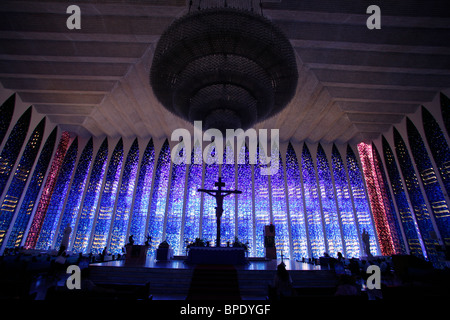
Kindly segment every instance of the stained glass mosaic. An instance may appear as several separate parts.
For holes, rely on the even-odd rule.
[[[436,262],[437,257],[436,246],[438,243],[432,235],[435,231],[431,220],[430,213],[428,209],[423,195],[420,189],[419,181],[415,173],[411,158],[409,154],[403,139],[398,131],[394,127],[394,135],[395,149],[401,170],[409,196],[415,216],[425,248],[427,256],[431,261]]]
[[[110,237],[109,252],[113,254],[117,254],[122,253],[122,248],[125,246],[129,220],[135,187],[139,161],[139,146],[137,138],[136,138],[131,146],[126,159],[121,180],[121,184],[118,192],[116,207],[114,214],[111,233]]]
[[[108,141],[105,137],[100,147],[94,160],[93,166],[90,174],[89,181],[85,194],[80,214],[79,215],[74,234],[75,234],[74,244],[71,250],[75,253],[86,253],[94,220],[98,205],[98,201],[107,164],[108,152]]]
[[[80,156],[70,189],[68,197],[61,220],[60,225],[55,244],[55,248],[59,250],[65,229],[68,225],[72,229],[72,233],[70,236],[69,243],[72,241],[74,232],[76,220],[80,210],[82,198],[87,182],[89,170],[92,162],[93,152],[93,140],[91,137],[86,144]]]
[[[120,138],[111,156],[108,167],[106,177],[100,200],[99,208],[95,223],[94,232],[92,236],[91,252],[98,254],[102,252],[107,245],[108,237],[110,233],[111,222],[114,212],[116,199],[123,159],[123,142]]]
[[[32,167],[37,156],[41,143],[45,126],[45,117],[36,127],[29,139],[16,169],[11,182],[7,191],[0,209],[0,246],[3,244],[8,230],[15,214],[29,177],[31,172]]]
[[[71,144],[63,160],[59,174],[55,184],[54,190],[51,197],[39,235],[35,248],[39,250],[45,250],[51,248],[52,246],[56,230],[58,226],[60,216],[63,211],[63,207],[71,179],[74,168],[78,150],[78,138],[75,138]]]
[[[323,147],[319,143],[317,151],[317,167],[319,187],[321,198],[322,209],[324,225],[327,243],[327,252],[330,256],[337,257],[338,252],[343,252],[343,245],[340,228],[340,222],[337,210],[336,198],[334,192],[330,167]]]
[[[55,127],[47,139],[42,149],[33,173],[27,190],[23,199],[11,232],[6,246],[8,248],[19,247],[24,237],[25,231],[36,203],[38,195],[42,186],[46,172],[48,168],[56,141],[57,132],[57,128]]]

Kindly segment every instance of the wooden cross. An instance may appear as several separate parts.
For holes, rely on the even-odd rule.
[[[220,243],[221,233],[220,229],[221,223],[221,219],[223,212],[223,198],[228,195],[233,194],[241,194],[243,191],[235,190],[222,190],[222,187],[225,187],[225,183],[222,182],[221,177],[219,177],[217,182],[215,182],[215,186],[219,188],[216,190],[198,189],[199,192],[204,192],[216,198],[216,206],[215,208],[216,212],[217,228],[216,247],[220,247]]]

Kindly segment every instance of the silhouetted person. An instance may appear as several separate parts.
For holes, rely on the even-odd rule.
[[[294,294],[294,289],[292,284],[292,280],[286,268],[284,263],[280,263],[277,267],[277,272],[275,276],[273,285],[277,296],[279,298],[293,296]]]

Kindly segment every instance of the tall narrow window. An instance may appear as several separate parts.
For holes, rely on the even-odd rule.
[[[427,208],[426,202],[420,189],[419,182],[415,173],[412,162],[405,144],[399,132],[394,127],[394,138],[396,153],[405,182],[416,219],[425,248],[428,259],[433,262],[437,262],[437,256],[436,247],[438,243],[432,235],[435,231],[431,221],[430,213]]]
[[[108,155],[108,143],[107,138],[105,138],[96,155],[91,172],[88,185],[85,194],[76,230],[73,248],[72,251],[75,253],[86,253],[87,248],[95,215],[97,208],[103,179],[106,168]]]
[[[339,151],[335,145],[333,145],[332,152],[332,165],[336,191],[336,197],[339,209],[341,221],[343,237],[345,248],[345,253],[348,258],[360,256],[360,249],[358,233],[352,202],[345,166]]]
[[[434,169],[423,141],[420,134],[410,119],[407,117],[407,132],[412,154],[422,182],[426,197],[427,197],[438,229],[445,245],[450,245],[450,213]]]
[[[349,144],[347,147],[347,164],[349,177],[356,213],[357,221],[359,228],[359,233],[363,235],[364,229],[369,234],[370,246],[370,252],[374,255],[378,255],[378,245],[375,236],[375,232],[372,221],[368,200],[365,193],[364,182],[362,174],[356,158],[356,156]],[[365,252],[363,252],[364,256]]]
[[[440,97],[441,111],[446,129],[448,134],[450,135],[450,100],[447,96],[442,93],[440,93]]]
[[[95,225],[91,248],[91,250],[94,254],[98,254],[102,252],[106,246],[110,229],[116,199],[123,159],[123,142],[120,138],[112,154],[106,175],[106,179],[100,200],[100,204]]]
[[[26,145],[22,156],[17,167],[3,202],[0,208],[0,246],[2,245],[21,198],[33,165],[39,150],[45,126],[45,117],[36,127],[29,139]]]
[[[156,167],[154,184],[149,215],[148,233],[152,240],[152,247],[149,251],[149,253],[153,253],[161,241],[166,239],[162,239],[163,231],[163,227],[166,210],[166,202],[168,190],[171,160],[170,149],[167,139],[161,149]]]
[[[385,172],[383,166],[381,158],[375,145],[372,143],[373,162],[376,176],[379,184],[380,190],[380,195],[384,204],[384,208],[388,225],[389,225],[390,236],[392,240],[394,248],[395,254],[406,254],[406,251],[400,226],[397,217],[395,208],[389,187],[389,183]]]
[[[268,175],[262,175],[261,170],[262,166],[261,163],[265,163],[265,159],[261,159],[264,152],[260,152],[261,145],[257,147],[257,164],[254,165],[254,187],[255,215],[256,257],[264,257],[265,253],[264,242],[264,227],[270,223],[270,211],[269,188]],[[275,234],[277,231],[275,229]]]
[[[394,254],[394,246],[389,225],[387,219],[385,204],[382,197],[381,188],[381,184],[375,171],[375,166],[373,156],[372,145],[361,142],[357,146],[367,187],[367,191],[373,215],[376,230],[379,241],[381,252],[384,255],[390,255]]]
[[[1,145],[9,127],[11,122],[14,111],[16,94],[14,94],[4,102],[0,107],[0,145]]]
[[[292,243],[293,251],[291,255],[294,259],[299,260],[308,257],[308,248],[306,228],[304,213],[303,196],[301,185],[300,170],[296,154],[294,149],[291,143],[289,143],[286,156],[286,176],[289,205],[291,232]]]
[[[320,201],[313,159],[306,144],[304,144],[302,155],[302,171],[303,179],[306,214],[310,243],[312,258],[318,258],[324,254],[325,250],[325,243],[323,229],[322,218],[319,205]]]
[[[202,237],[205,241],[209,241],[212,246],[215,245],[216,235],[216,214],[215,212],[216,202],[215,198],[207,194],[203,194],[203,203],[202,226]],[[215,147],[210,147],[215,144],[211,144],[205,148],[205,152],[207,152],[207,162],[205,166],[204,188],[211,190],[215,188],[215,184],[218,180],[219,174],[219,166],[216,162],[212,163],[213,159],[217,156]]]
[[[59,249],[66,227],[69,226],[74,230],[77,217],[80,209],[82,198],[84,192],[93,155],[93,138],[90,138],[81,154],[70,189],[67,202],[65,206],[55,244],[55,249]],[[72,231],[70,240],[72,240],[74,231],[73,233]]]
[[[117,201],[116,209],[114,213],[109,250],[112,254],[117,254],[122,252],[122,248],[126,245],[126,238],[134,190],[137,173],[139,158],[139,147],[137,137],[133,143],[129,151],[126,159]]]
[[[185,246],[181,241],[181,233],[184,198],[186,171],[186,165],[184,162],[179,164],[172,163],[172,170],[167,213],[167,220],[165,232],[165,237],[170,246],[174,251],[175,254],[181,254]],[[183,152],[181,147],[177,152]],[[185,150],[186,154],[191,150]]]
[[[275,236],[275,245],[277,249],[277,256],[281,258],[281,253],[285,258],[290,258],[290,246],[288,221],[286,201],[286,191],[284,177],[284,167],[281,155],[278,151],[279,163],[278,173],[270,175],[271,181],[272,203],[273,222],[276,231]]]
[[[249,163],[249,151],[244,142],[243,148],[239,149],[238,164],[238,172],[237,176],[238,190],[243,191],[237,198],[237,208],[238,212],[237,225],[237,236],[241,242],[248,243],[248,250],[251,255],[255,256],[255,249],[253,244],[254,240],[253,231],[253,198],[252,175],[252,167]]]
[[[62,132],[60,140],[55,154],[53,158],[41,196],[29,230],[25,244],[25,248],[34,248],[40,232],[50,201],[63,161],[65,155],[69,145],[70,135],[68,132]]]
[[[383,135],[382,140],[384,157],[394,196],[396,202],[404,232],[408,242],[408,247],[411,254],[418,256],[424,256],[419,230],[414,216],[407,199],[406,193],[403,187],[398,166],[391,148]]]
[[[72,143],[65,156],[51,198],[49,205],[47,209],[35,249],[44,250],[48,249],[51,247],[60,216],[63,210],[64,203],[75,163],[78,149],[78,137]]]
[[[337,209],[330,169],[325,152],[320,143],[317,150],[317,163],[318,177],[320,190],[324,224],[329,254],[336,257],[338,252],[343,252],[343,248],[339,218],[336,208]]]
[[[199,236],[200,220],[201,193],[196,190],[202,187],[202,172],[203,168],[202,161],[202,151],[201,146],[197,143],[195,143],[191,156],[191,164],[189,165],[187,185],[187,189],[185,209],[184,237],[184,245],[195,240]],[[195,162],[196,157],[200,160]]]
[[[445,136],[437,122],[431,114],[426,108],[422,106],[422,114],[423,124],[425,135],[433,157],[445,188],[447,194],[450,194],[450,149],[445,137]]]
[[[144,244],[146,233],[145,235],[147,217],[152,184],[155,155],[153,140],[150,139],[144,152],[141,162],[136,190],[131,223],[129,234],[133,236],[135,243],[140,244]]]
[[[5,188],[23,144],[27,135],[31,117],[32,110],[30,106],[22,115],[18,120],[15,125],[10,134],[6,142],[0,155],[0,195],[2,194]]]
[[[7,248],[19,247],[24,237],[25,231],[36,203],[37,198],[42,186],[46,172],[48,168],[56,141],[57,128],[56,126],[47,139],[43,147],[36,165],[29,185],[23,200],[15,221],[7,243]]]
[[[221,245],[226,245],[227,241],[232,242],[235,236],[235,215],[236,209],[235,207],[236,195],[232,194],[225,197],[223,204],[224,211],[221,220]],[[225,190],[235,190],[235,164],[226,164],[226,157],[227,153],[233,154],[233,149],[231,149],[231,145],[227,144],[223,155],[224,159],[221,168],[221,174],[222,180],[225,184]]]

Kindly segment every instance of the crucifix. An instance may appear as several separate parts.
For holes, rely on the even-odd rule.
[[[233,194],[240,194],[243,192],[236,190],[222,190],[222,187],[225,187],[225,183],[221,182],[221,177],[219,177],[217,182],[215,182],[215,186],[219,188],[216,190],[198,189],[199,192],[204,192],[214,197],[215,197],[216,201],[216,216],[217,226],[216,247],[220,247],[220,243],[221,233],[220,229],[221,223],[221,219],[223,211],[223,198],[228,195]]]

